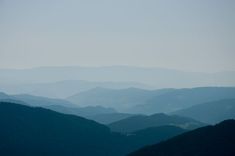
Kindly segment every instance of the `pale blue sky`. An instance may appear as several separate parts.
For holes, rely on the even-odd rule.
[[[208,71],[235,70],[235,0],[19,0],[0,0],[0,68],[28,68],[40,66],[66,66],[71,65],[92,66],[123,65],[161,67],[178,69],[192,71]]]

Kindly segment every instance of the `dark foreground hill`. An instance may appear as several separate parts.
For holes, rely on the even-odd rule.
[[[0,103],[0,122],[1,126],[0,131],[0,155],[61,155],[104,155],[108,155],[114,150],[110,146],[110,141],[109,139],[113,137],[108,128],[95,122],[81,118],[76,116],[60,114],[53,111],[48,110],[41,108],[34,108],[16,104],[4,103]],[[107,147],[107,150],[99,150],[105,148],[103,147]]]
[[[214,124],[222,121],[228,119],[235,119],[235,99],[224,99],[222,100],[214,101],[201,104],[193,106],[189,108],[177,111],[173,113],[181,116],[184,116],[196,119],[196,120],[207,123]]]
[[[214,126],[209,126],[197,129],[183,134],[175,137],[167,141],[161,143],[146,147],[128,155],[131,156],[235,156],[235,120],[228,120]]]
[[[157,127],[152,127],[137,131],[133,132],[128,135],[128,139],[131,140],[132,143],[138,145],[138,146],[141,145],[141,147],[148,145],[152,145],[153,144],[158,143],[161,141],[166,140],[173,137],[183,133],[186,132],[187,132],[187,130],[174,126],[161,126]]]
[[[0,102],[0,155],[5,156],[71,156],[122,156],[128,153],[146,145],[159,142],[182,133],[186,131],[185,130],[173,127],[151,129],[133,133],[133,135],[129,136],[111,132],[108,127],[87,119],[72,115],[61,114],[47,109],[31,107],[23,105],[6,102]],[[147,133],[149,137],[144,137]],[[146,138],[143,140],[139,139],[141,138]]]

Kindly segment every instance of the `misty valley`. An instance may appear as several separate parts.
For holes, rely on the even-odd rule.
[[[0,0],[0,156],[235,156],[235,0]]]
[[[99,81],[71,80],[61,77],[63,80],[57,81],[57,75],[52,73],[60,70],[65,70],[58,67],[58,70],[51,70],[52,74],[43,73],[45,81],[47,77],[53,78],[54,74],[54,81],[42,82],[34,77],[32,73],[39,73],[38,69],[15,71],[0,71],[0,79],[9,82],[0,85],[0,155],[7,156],[11,155],[16,156],[34,155],[89,156],[171,156],[186,156],[190,155],[209,156],[233,156],[235,152],[235,87],[230,86],[218,87],[207,86],[203,87],[179,88],[166,88],[158,89],[154,84],[150,84],[143,82],[132,82],[128,81],[129,76],[123,77],[127,80],[118,82],[107,80]],[[28,83],[16,82],[23,76],[28,79]],[[141,75],[142,69],[137,72],[135,68],[135,72]],[[75,73],[80,73],[81,67]],[[49,72],[44,69],[39,72]],[[11,77],[13,73],[15,76]]]

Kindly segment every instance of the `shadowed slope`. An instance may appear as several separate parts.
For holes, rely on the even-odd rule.
[[[200,121],[213,124],[216,123],[220,122],[227,119],[235,119],[235,99],[224,99],[222,100],[214,101],[197,105],[193,106],[189,108],[177,111],[178,112],[174,112],[171,114],[175,114],[179,115],[193,118],[199,121]]]
[[[150,146],[148,146],[128,155],[131,156],[194,156],[234,156],[235,152],[235,120],[228,120],[214,126],[208,126],[191,131],[175,137],[164,142]]]
[[[113,131],[125,133],[129,133],[135,131],[151,127],[161,126],[172,125],[186,129],[192,129],[204,126],[205,124],[202,123],[197,121],[190,118],[177,116],[176,115],[172,116],[167,115],[162,113],[158,114],[155,114],[150,116],[140,115],[133,116],[116,122],[112,123],[108,125],[111,129]]]

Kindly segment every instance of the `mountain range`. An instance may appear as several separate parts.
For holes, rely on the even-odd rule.
[[[131,107],[145,103],[148,100],[155,96],[163,94],[163,93],[168,92],[168,89],[158,90],[146,90],[137,88],[117,89],[112,89],[102,88],[98,87],[84,92],[79,93],[65,99],[81,106],[93,106],[100,105],[106,107],[112,107],[122,112],[131,108]]]
[[[119,133],[111,132],[108,127],[87,119],[72,115],[61,114],[47,109],[6,102],[0,102],[0,155],[20,155],[35,155],[37,156],[42,155],[47,156],[51,155],[64,156],[69,155],[73,156],[77,155],[82,156],[123,156],[141,147],[149,144],[156,143],[174,136],[181,134],[187,130],[172,126],[153,128],[135,132],[130,136],[121,134]],[[141,140],[139,139],[144,137],[145,139]],[[147,134],[146,139],[144,136]]]
[[[235,97],[235,87],[201,87],[197,88],[170,89],[148,90],[140,89],[136,88],[120,89],[116,90],[116,89],[98,88],[92,89],[75,95],[66,99],[73,103],[83,106],[93,106],[100,105],[104,107],[111,107],[121,112],[142,114],[146,114],[163,113],[161,112],[169,113],[178,110],[190,107],[194,105],[200,104],[202,103],[214,101],[222,99],[233,98]]]
[[[194,155],[203,156],[233,156],[235,152],[234,147],[235,141],[235,137],[234,133],[235,129],[235,120],[227,120],[214,126],[207,126],[190,131],[172,125],[156,126],[134,131],[130,133],[124,134],[113,132],[106,126],[84,118],[72,115],[63,114],[43,108],[29,106],[7,102],[0,102],[0,123],[1,127],[0,132],[0,154],[4,156],[10,155],[19,156],[35,155],[37,156],[42,155],[47,156],[51,155],[64,156],[69,155],[73,156],[77,155],[84,156],[91,156],[95,155],[100,156],[123,156],[129,154],[131,156],[153,156],[151,155],[178,156]],[[162,113],[155,116],[165,116]],[[178,120],[181,119],[174,116],[171,116]]]
[[[114,66],[94,67],[66,66],[64,67],[43,67],[27,69],[0,69],[0,80],[1,84],[27,84],[55,82],[59,81],[72,80],[70,79],[77,80],[95,81],[102,82],[106,81],[121,82],[133,82],[141,83],[153,86],[157,88],[167,88],[171,87],[176,88],[188,87],[211,86],[235,86],[235,71],[230,71],[213,73],[191,72],[181,71],[172,69],[160,68],[141,67],[125,66]]]
[[[37,106],[49,109],[62,113],[67,114],[71,114],[79,116],[87,117],[89,116],[91,117],[100,114],[105,114],[116,113],[116,110],[115,110],[111,108],[107,108],[100,106],[95,106],[79,107],[79,106],[68,101],[63,99],[50,98],[46,97],[36,96],[26,94],[10,95],[0,92],[0,101],[11,102],[13,102],[31,106]]]
[[[22,84],[23,83],[18,83],[14,84],[14,82],[9,84],[1,84],[0,82],[0,90],[5,92],[9,94],[28,94],[37,96],[41,96],[53,98],[65,98],[81,92],[96,88],[97,87],[101,87],[113,89],[123,89],[131,87],[143,88],[148,89],[149,89],[153,88],[147,85],[135,82],[113,82],[109,81],[101,82],[92,81],[78,80],[65,80],[63,81],[52,82],[36,83],[29,83],[25,82]]]
[[[171,112],[190,107],[194,105],[215,101],[223,99],[230,99],[235,97],[235,87],[200,87],[198,88],[176,89],[174,90],[158,96],[156,96],[149,100],[144,104],[135,106],[135,107],[131,109],[133,112],[138,113],[146,113],[150,114],[160,112],[164,112],[168,113]]]
[[[61,99],[36,96],[25,94],[10,95],[0,92],[0,101],[4,101],[20,103],[25,105],[38,106],[53,110],[61,113],[77,115],[91,119],[103,124],[109,124],[130,117],[143,114],[153,114],[165,112],[168,114],[174,114],[191,118],[204,123],[212,124],[220,122],[226,119],[235,118],[234,111],[235,103],[234,105],[235,87],[199,87],[201,88],[183,89],[171,89],[147,90],[134,88],[124,89],[115,89],[97,88],[78,94],[73,97],[66,99]]]

